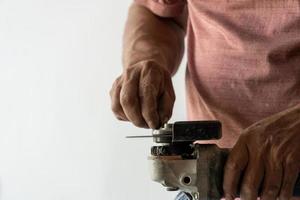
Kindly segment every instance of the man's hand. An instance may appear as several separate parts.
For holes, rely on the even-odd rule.
[[[171,76],[169,72],[159,65],[152,61],[142,61],[126,69],[121,76],[117,78],[112,87],[110,93],[112,105],[112,109],[116,117],[121,120],[130,121],[135,125],[139,127],[150,128],[154,129],[157,128],[164,123],[168,121],[172,114],[173,104],[174,106],[175,96],[171,80]]]
[[[178,16],[170,17],[160,17],[147,8],[136,3],[133,3],[128,12],[128,17],[125,28],[123,43],[123,72],[121,76],[116,79],[110,92],[111,97],[112,109],[117,118],[121,120],[131,121],[135,125],[139,127],[150,128],[154,129],[159,128],[162,124],[167,122],[171,116],[175,97],[171,80],[171,74],[175,74],[178,68],[182,58],[184,50],[184,41],[187,18],[187,10]]]
[[[225,167],[224,181],[223,186],[226,200],[233,200],[240,183],[241,188],[240,193],[242,199],[256,200],[258,196],[258,189],[262,186],[261,196],[263,200],[275,200],[278,196],[280,200],[286,200],[291,198],[295,183],[297,179],[300,169],[300,106],[278,114],[259,122],[250,127],[243,132],[230,154]]]

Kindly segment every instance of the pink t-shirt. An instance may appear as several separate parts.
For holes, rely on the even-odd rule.
[[[224,147],[231,147],[236,141],[242,130],[257,121],[300,103],[300,4],[298,0],[135,0],[139,3],[147,7],[155,14],[162,17],[171,17],[180,15],[186,6],[189,12],[187,38],[188,42],[188,62],[186,74],[186,83],[188,116],[188,120],[205,120],[216,119],[222,121],[223,131],[223,139],[217,143]]]

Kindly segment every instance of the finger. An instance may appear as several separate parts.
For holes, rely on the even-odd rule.
[[[160,99],[159,106],[159,116],[161,125],[165,124],[171,118],[172,114],[172,112],[174,104],[174,98],[172,98],[168,92],[164,92]]]
[[[143,118],[141,113],[139,97],[138,93],[139,81],[139,73],[137,72],[135,73],[130,73],[126,79],[124,77],[123,83],[120,94],[120,102],[124,112],[126,116],[135,126],[140,127],[146,128],[148,127]]]
[[[121,77],[117,78],[113,85],[111,91],[110,89],[111,104],[111,108],[117,119],[125,121],[129,121],[128,120],[126,116],[120,103],[120,94],[122,82]]]
[[[276,161],[268,161],[265,168],[265,174],[263,187],[262,192],[262,200],[276,200],[276,199],[278,196],[280,189],[282,181],[282,177],[283,171],[281,163],[280,164],[279,159],[277,164]]]
[[[258,193],[259,187],[262,181],[264,173],[264,168],[263,164],[262,153],[258,153],[252,154],[250,152],[250,159],[245,172],[243,178],[241,186],[241,191],[240,195],[241,199],[246,200],[256,200],[258,196]]]
[[[280,191],[279,200],[286,200],[290,199],[293,195],[293,191],[298,177],[299,172],[299,168],[296,163],[295,164],[296,159],[288,159],[285,165],[284,166],[283,179]]]
[[[159,128],[159,118],[157,104],[159,93],[159,89],[162,83],[162,78],[159,74],[155,73],[154,69],[146,68],[146,69],[142,71],[140,79],[139,90],[139,94],[141,106],[141,110],[143,118],[150,128],[154,129]]]
[[[248,154],[247,147],[245,141],[245,136],[241,135],[234,147],[230,153],[225,166],[224,173],[224,178],[223,185],[224,195],[226,199],[227,200],[233,200],[236,196],[236,194],[241,175],[247,164],[248,160]]]
[[[140,90],[140,99],[141,105],[142,115],[145,121],[150,128],[155,129],[159,127],[159,119],[157,107],[157,95],[152,93],[150,87],[147,87]]]
[[[172,112],[175,100],[175,95],[170,77],[166,77],[165,90],[162,95],[159,102],[159,114],[161,125],[165,123],[171,118],[172,114]]]

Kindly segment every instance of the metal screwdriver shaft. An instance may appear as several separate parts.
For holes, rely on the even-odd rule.
[[[150,135],[136,136],[127,136],[125,137],[130,139],[133,138],[158,138],[165,137],[169,137],[173,136],[170,134],[168,135]]]

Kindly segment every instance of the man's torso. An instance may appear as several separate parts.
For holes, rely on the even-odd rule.
[[[187,88],[187,98],[188,116],[190,120],[217,119],[223,123],[223,139],[218,145],[229,147],[234,144],[242,129],[261,119],[286,109],[300,102],[300,2],[293,0],[226,0],[188,0],[187,5],[189,14],[188,31],[188,66],[186,78]]]

